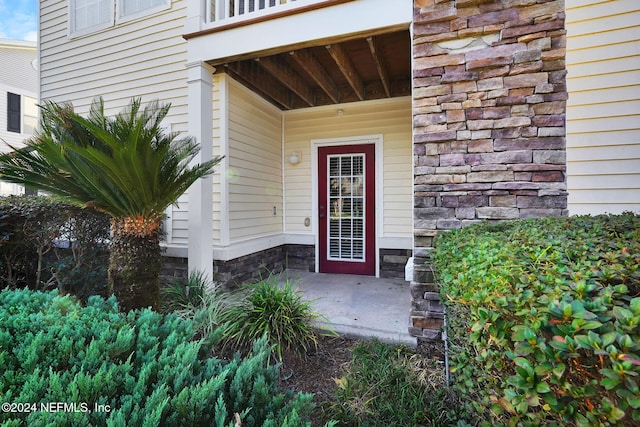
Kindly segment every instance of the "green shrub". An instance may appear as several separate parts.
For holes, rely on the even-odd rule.
[[[210,350],[200,341],[191,341],[194,331],[191,322],[170,314],[164,316],[148,309],[120,314],[114,298],[90,297],[85,308],[68,296],[59,296],[56,291],[46,293],[23,290],[5,290],[0,293],[0,362],[3,368],[0,374],[0,402],[36,405],[33,412],[0,412],[0,424],[38,426],[50,425],[63,426],[233,426],[234,412],[240,415],[243,426],[294,426],[309,425],[305,418],[311,407],[311,395],[278,391],[278,367],[267,364],[271,350],[264,340],[256,342],[251,353],[244,360],[237,357],[229,361],[204,357]],[[68,405],[67,410],[56,412],[44,412],[40,406],[57,402]],[[103,410],[92,411],[99,404]]]
[[[288,278],[284,284],[280,285],[276,276],[270,275],[268,278],[247,286],[241,292],[236,303],[231,304],[230,308],[225,311],[224,317],[227,321],[224,327],[225,342],[237,348],[242,348],[262,336],[266,336],[269,343],[274,346],[276,358],[282,362],[284,352],[292,352],[299,355],[303,355],[309,347],[317,345],[317,336],[312,322],[321,316],[311,309],[311,302],[302,300],[301,294],[293,288]]]
[[[214,284],[205,277],[203,273],[195,271],[191,273],[187,279],[174,279],[162,289],[161,297],[162,301],[161,307],[164,312],[171,312],[183,318],[192,320],[198,336],[206,338],[213,343],[218,342],[223,333],[223,318],[225,311],[230,307],[231,301],[228,294],[222,291],[219,285]]]
[[[85,300],[91,295],[107,295],[107,275],[108,251],[106,244],[110,231],[109,215],[90,209],[84,209],[52,197],[11,196],[0,198],[0,285],[14,287],[28,287],[34,289],[47,289],[56,287],[66,293],[71,293]]]
[[[345,426],[423,426],[430,425],[435,426],[450,425],[454,419],[447,413],[447,406],[453,402],[447,394],[443,366],[439,366],[436,360],[426,360],[423,356],[404,346],[388,345],[375,340],[361,342],[353,349],[353,359],[346,369],[345,376],[336,380],[338,387],[335,398],[329,409],[330,415]]]
[[[483,420],[483,425],[639,425],[640,415],[640,218],[626,212],[621,215],[527,220],[481,225],[445,233],[437,238],[434,259],[440,282],[442,298],[446,305],[451,367],[455,388],[465,403],[460,412],[463,417]]]

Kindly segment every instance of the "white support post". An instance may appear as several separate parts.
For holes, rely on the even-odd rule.
[[[188,189],[188,268],[190,273],[196,270],[205,275],[209,280],[213,280],[213,195],[212,178],[210,176],[198,180]],[[215,70],[203,61],[197,60],[186,64],[188,79],[188,130],[190,135],[196,138],[201,147],[200,152],[194,161],[200,163],[213,159],[213,97],[212,93],[213,85],[212,75]]]

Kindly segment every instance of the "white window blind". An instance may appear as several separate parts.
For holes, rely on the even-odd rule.
[[[96,31],[113,26],[115,24],[131,20],[163,10],[171,8],[171,0],[69,0],[69,35],[80,35]],[[117,19],[115,18],[117,10]]]
[[[150,9],[160,8],[168,6],[170,0],[119,0],[120,12],[120,16],[123,17],[131,16]]]
[[[71,32],[81,32],[100,29],[113,25],[113,18],[114,0],[70,0],[71,22]]]

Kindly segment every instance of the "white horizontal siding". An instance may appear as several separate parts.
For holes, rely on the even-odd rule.
[[[184,21],[186,14],[186,0],[173,0],[170,9],[153,14],[80,37],[68,38],[68,2],[64,0],[42,0],[40,7],[41,21],[40,42],[41,98],[62,102],[71,102],[80,114],[86,113],[95,97],[104,97],[106,114],[115,114],[128,105],[133,97],[140,97],[144,103],[156,99],[164,103],[171,103],[171,108],[165,122],[172,132],[186,132],[188,128],[187,112],[186,55],[186,43],[182,37]],[[168,209],[168,228],[172,233],[166,238],[171,245],[186,245],[188,241],[188,198],[186,194],[179,198],[177,207]],[[219,183],[214,174],[214,186]]]
[[[132,97],[140,97],[145,101],[156,99],[173,104],[170,122],[186,123],[186,42],[182,39],[183,21],[186,15],[185,0],[174,1],[170,9],[77,38],[68,38],[67,0],[43,0],[41,6],[41,78],[42,98],[63,102],[71,101],[79,112],[86,112],[94,98],[103,96],[108,114],[116,113],[129,103]]]
[[[25,141],[33,135],[23,133],[11,132],[7,131],[8,119],[8,114],[7,109],[8,105],[8,92],[21,95],[26,95],[24,92],[21,92],[12,87],[8,87],[0,83],[0,153],[5,153],[11,151],[10,145],[18,148],[22,147]],[[27,95],[33,98],[35,94],[31,93]]]
[[[377,159],[377,167],[384,172],[382,183],[382,200],[378,200],[378,206],[382,206],[382,224],[378,224],[379,237],[397,237],[410,238],[412,234],[412,153],[411,130],[411,101],[407,98],[389,100],[365,102],[293,111],[285,113],[285,159],[294,151],[300,156],[300,163],[293,165],[285,162],[285,204],[286,214],[285,229],[286,233],[305,234],[313,234],[313,225],[305,226],[305,218],[316,221],[312,211],[312,195],[317,190],[312,188],[311,140],[378,134],[383,135],[383,159]],[[342,109],[343,115],[337,115],[337,109]]]
[[[229,101],[228,115],[229,137],[228,149],[229,155],[228,168],[225,172],[228,185],[229,238],[231,244],[250,239],[278,234],[282,233],[282,171],[281,112],[276,108],[228,77]]]
[[[11,132],[7,130],[7,102],[9,92],[15,94],[38,99],[37,72],[33,65],[36,58],[36,47],[34,43],[6,40],[0,40],[0,152],[7,152],[11,150],[9,146],[21,147],[24,141],[32,136],[31,134]],[[6,184],[1,189],[2,194],[15,191],[12,185]],[[20,113],[24,113],[24,98],[21,98],[22,105]],[[24,125],[22,116],[20,125]]]
[[[567,0],[567,85],[569,93],[567,108],[567,162],[570,214],[618,213],[626,210],[640,211],[640,2],[633,0],[600,1]]]
[[[37,72],[33,65],[36,58],[36,50],[35,43],[33,47],[12,45],[11,43],[4,44],[0,41],[0,72],[0,83],[14,88],[22,92],[24,91],[33,93],[37,93]]]

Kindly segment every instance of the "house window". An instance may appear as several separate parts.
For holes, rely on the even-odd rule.
[[[150,14],[163,9],[170,7],[170,0],[118,0],[118,15],[121,20],[129,18],[131,19],[146,14]]]
[[[30,97],[12,93],[7,93],[7,110],[8,114],[7,119],[7,131],[26,134],[33,134],[36,130],[38,118],[38,109],[36,99]]]
[[[22,116],[23,120],[23,127],[22,132],[25,134],[33,135],[37,129],[38,121],[38,112],[37,99],[26,96],[23,96],[23,111],[24,111]]]
[[[7,97],[7,131],[12,132],[21,133],[21,96],[17,94],[7,92]]]
[[[69,31],[70,35],[81,35],[93,32],[110,27],[119,22],[122,22],[157,12],[171,7],[171,0],[69,0]],[[117,14],[117,21],[113,20]]]
[[[86,33],[99,30],[113,25],[114,7],[114,0],[69,0],[70,30],[70,34],[79,33]]]

